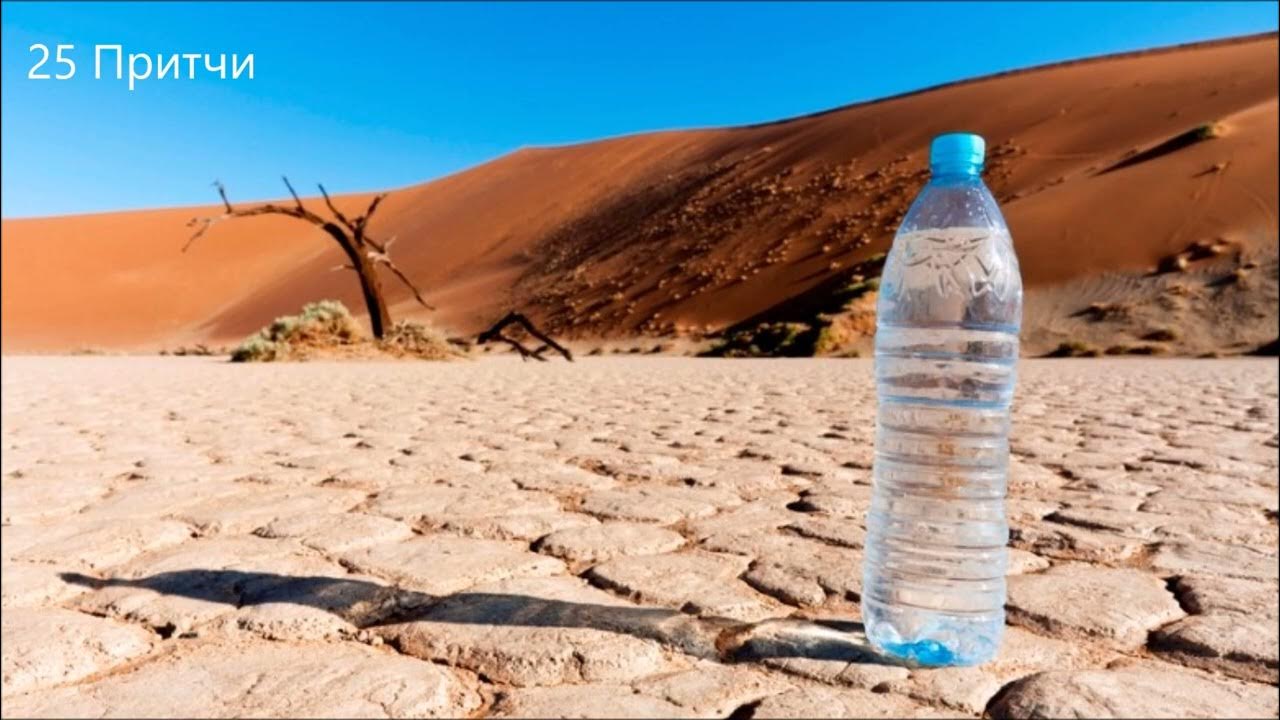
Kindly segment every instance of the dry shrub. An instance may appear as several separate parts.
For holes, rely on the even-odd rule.
[[[1196,140],[1200,141],[1219,138],[1226,134],[1226,127],[1221,123],[1213,122],[1203,124],[1192,129],[1189,134]]]
[[[269,325],[243,341],[233,352],[231,358],[232,362],[299,360],[314,356],[319,349],[351,345],[359,339],[361,333],[358,325],[345,306],[340,301],[324,300],[307,304],[299,315],[279,317]]]
[[[398,321],[388,331],[381,342],[382,349],[392,355],[431,360],[440,360],[458,357],[461,353],[445,336],[432,328],[407,321]]]
[[[316,358],[353,358],[406,357],[432,360],[453,358],[461,355],[444,336],[422,325],[401,321],[392,326],[380,342],[365,337],[359,325],[342,303],[334,300],[325,300],[305,305],[299,315],[283,316],[245,340],[232,352],[232,362],[298,361]]]
[[[1158,264],[1157,273],[1168,273],[1183,272],[1187,270],[1189,265],[1189,259],[1185,254],[1179,253],[1161,258]]]
[[[1090,357],[1096,357],[1101,354],[1099,350],[1079,341],[1068,341],[1061,343],[1053,350],[1043,356],[1047,358]]]

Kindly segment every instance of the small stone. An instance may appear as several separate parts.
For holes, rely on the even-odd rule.
[[[543,538],[537,545],[537,550],[574,562],[587,563],[599,563],[622,555],[654,555],[673,551],[681,547],[685,541],[681,534],[649,524],[626,522],[607,522],[596,525],[557,531]]]
[[[1040,574],[1011,576],[1008,581],[1008,607],[1010,623],[1039,628],[1057,635],[1104,640],[1123,648],[1138,648],[1144,644],[1149,630],[1184,616],[1182,609],[1159,578],[1140,571],[1069,564],[1056,566]]]
[[[1047,718],[1079,717],[1184,718],[1253,717],[1276,717],[1277,697],[1274,687],[1250,685],[1227,680],[1217,681],[1190,672],[1146,666],[1134,666],[1119,670],[1054,671],[1039,673],[1017,681],[1000,694],[988,709],[990,716],[997,719],[1038,717]]]

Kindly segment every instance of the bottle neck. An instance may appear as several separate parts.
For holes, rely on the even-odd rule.
[[[963,162],[958,163],[938,163],[930,165],[931,181],[960,181],[981,179],[982,164]]]

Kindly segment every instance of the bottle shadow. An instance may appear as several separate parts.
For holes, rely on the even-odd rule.
[[[800,658],[848,663],[903,664],[898,659],[882,654],[867,642],[860,622],[781,619],[747,623],[723,617],[699,615],[672,609],[619,604],[588,603],[517,594],[464,591],[441,597],[364,580],[318,576],[295,576],[240,570],[191,569],[161,573],[134,579],[93,577],[79,573],[63,573],[59,576],[67,583],[101,591],[122,588],[144,589],[161,595],[176,596],[241,608],[280,603],[298,605],[333,613],[360,629],[395,631],[392,626],[420,622],[516,627],[579,628],[626,634],[655,641],[695,657],[731,663],[761,661],[773,658]]]

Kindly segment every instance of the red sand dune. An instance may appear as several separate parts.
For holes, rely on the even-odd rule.
[[[1241,350],[1274,338],[1277,225],[1277,35],[1267,35],[1057,65],[973,80],[776,123],[737,128],[653,133],[559,148],[525,149],[441,180],[393,191],[371,223],[375,236],[398,236],[395,258],[441,310],[427,314],[390,278],[393,314],[429,320],[457,332],[472,332],[514,306],[571,338],[696,334],[743,320],[812,289],[856,260],[886,250],[898,220],[925,177],[927,142],[937,132],[967,128],[989,139],[988,182],[1004,205],[1028,285],[1028,336],[1035,347],[1081,335],[1099,342],[1141,334],[1147,325],[1178,325],[1186,337],[1176,351]],[[229,343],[311,300],[334,296],[361,310],[357,285],[349,273],[331,272],[341,255],[319,230],[287,218],[250,218],[221,223],[184,255],[188,218],[216,211],[207,207],[3,221],[3,347],[6,352],[65,351],[79,348],[150,349],[198,342]],[[1159,262],[1197,241],[1219,242],[1230,250],[1173,277],[1149,275]],[[1127,325],[1101,324],[1073,316],[1098,298],[1135,306]],[[362,206],[368,197],[345,197],[344,208]]]

